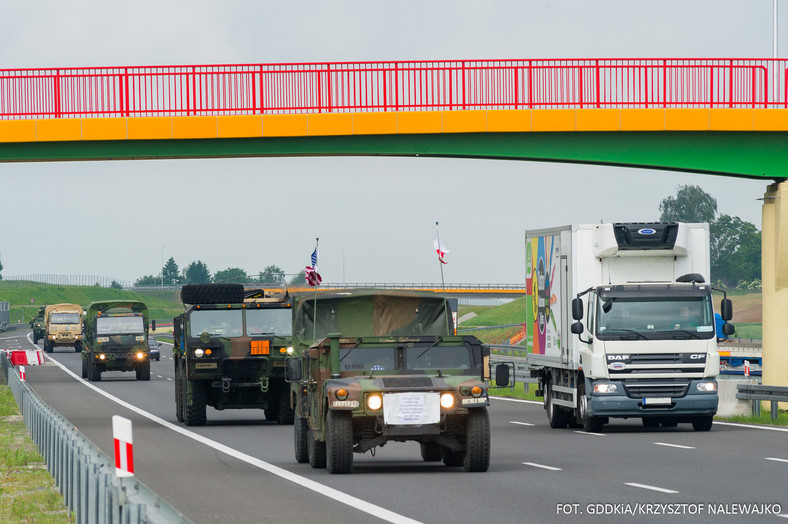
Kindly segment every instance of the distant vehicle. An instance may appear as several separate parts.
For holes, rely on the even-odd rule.
[[[83,335],[82,330],[83,310],[81,306],[74,304],[63,303],[59,304],[51,305],[45,307],[45,325],[44,352],[52,353],[55,347],[73,347],[75,352],[80,352],[82,349],[82,343]]]
[[[149,335],[148,341],[150,360],[160,361],[160,347],[157,340],[154,337]]]
[[[43,339],[45,335],[46,330],[45,319],[45,312],[46,306],[41,306],[38,311],[35,317],[30,321],[30,326],[33,331],[33,340],[34,344],[37,344],[39,340]]]
[[[100,381],[102,371],[135,371],[137,380],[150,381],[150,354],[148,340],[148,309],[144,303],[131,300],[111,300],[94,302],[89,305],[85,318],[85,342],[82,354],[82,378],[87,378],[91,381]]]

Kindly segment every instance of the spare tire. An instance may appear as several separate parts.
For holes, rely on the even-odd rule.
[[[181,299],[184,304],[238,304],[244,302],[244,286],[241,284],[190,284],[182,287],[181,292]]]

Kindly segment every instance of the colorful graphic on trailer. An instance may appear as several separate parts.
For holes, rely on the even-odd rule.
[[[560,310],[557,306],[557,293],[560,289],[560,273],[558,269],[560,257],[559,240],[558,235],[526,238],[526,319],[527,345],[531,353],[555,356],[560,356]]]

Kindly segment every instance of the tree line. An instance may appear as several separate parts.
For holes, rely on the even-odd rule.
[[[277,265],[266,266],[262,271],[256,274],[249,274],[241,268],[233,267],[211,273],[206,263],[200,260],[193,261],[187,266],[181,270],[172,256],[163,266],[160,275],[147,275],[135,280],[134,287],[171,286],[190,284],[225,283],[234,283],[245,284],[254,283],[274,285],[285,285],[285,272]],[[306,283],[303,271],[292,279],[289,284],[296,284]]]

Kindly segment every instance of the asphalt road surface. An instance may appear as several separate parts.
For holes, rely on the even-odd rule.
[[[492,459],[488,473],[472,473],[421,460],[417,443],[391,443],[370,454],[356,455],[352,474],[335,476],[296,462],[293,456],[293,427],[268,422],[261,411],[209,409],[206,427],[186,427],[175,419],[172,347],[163,343],[161,362],[152,362],[151,382],[137,382],[133,373],[104,372],[100,383],[80,380],[80,355],[67,348],[56,349],[47,365],[27,367],[27,381],[43,400],[67,418],[108,456],[113,457],[111,417],[117,414],[133,420],[135,476],[196,523],[227,522],[252,523],[294,521],[359,523],[378,522],[476,523],[577,522],[788,522],[788,429],[767,429],[715,422],[711,432],[694,432],[688,423],[674,428],[645,429],[639,421],[614,419],[601,435],[570,429],[550,430],[541,404],[493,398],[491,407]],[[33,348],[26,332],[0,335],[0,347]]]

